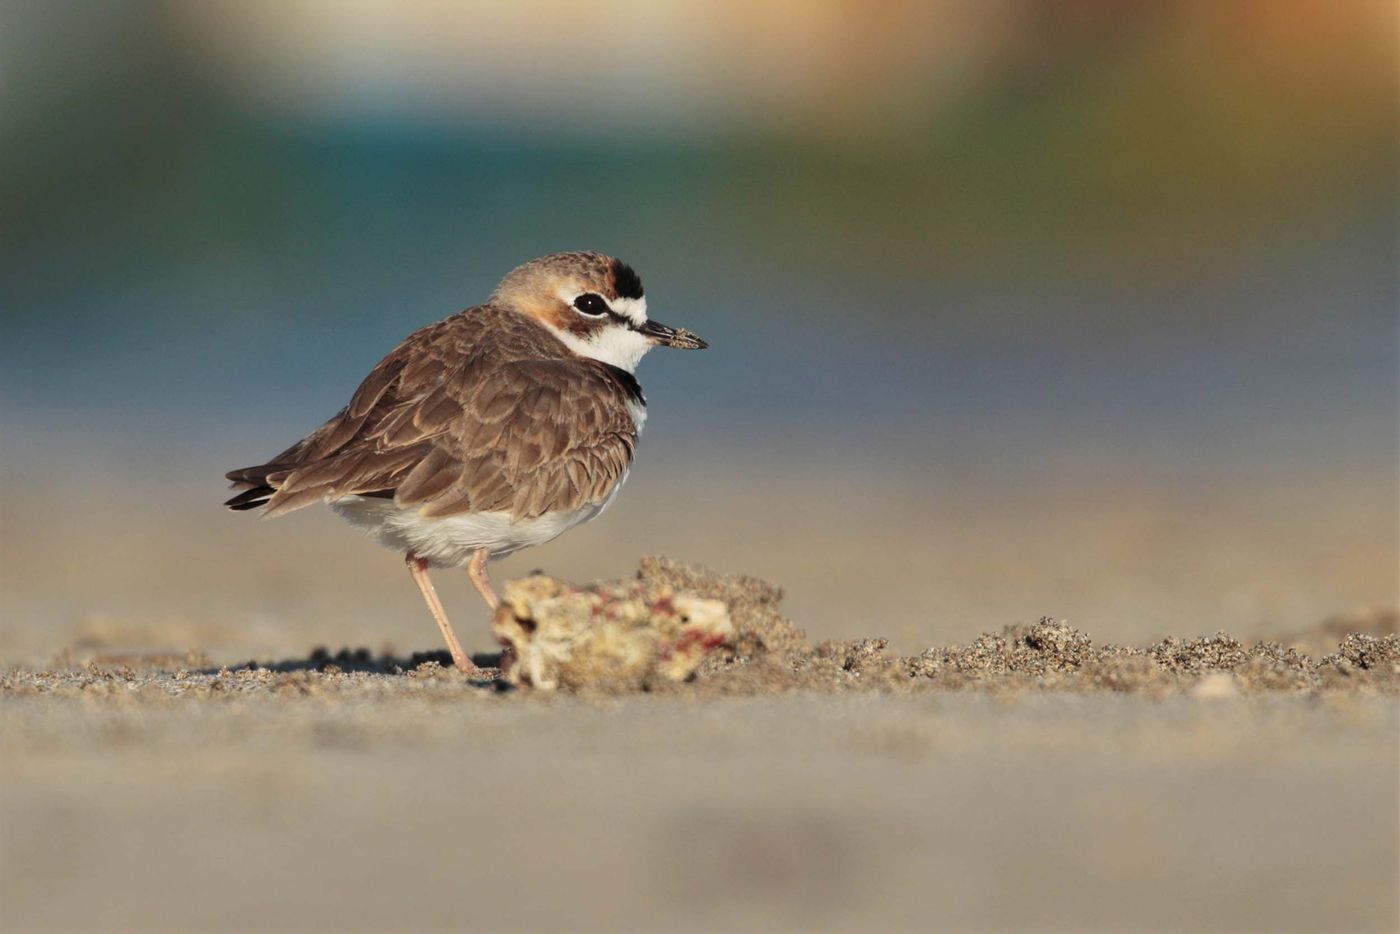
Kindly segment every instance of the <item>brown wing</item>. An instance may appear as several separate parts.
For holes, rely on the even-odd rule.
[[[516,520],[603,501],[628,469],[635,448],[636,430],[628,405],[636,384],[600,363],[573,356],[538,324],[509,312],[483,308],[438,323],[411,336],[371,372],[342,412],[268,464],[227,474],[241,494],[228,501],[233,508],[252,508],[265,502],[268,518],[326,499],[349,494],[393,495],[399,505],[418,506],[425,516],[445,516],[482,511],[510,511]]]

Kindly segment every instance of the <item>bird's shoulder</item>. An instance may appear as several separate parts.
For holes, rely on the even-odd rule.
[[[487,304],[470,308],[415,331],[379,363],[359,386],[346,411],[353,419],[371,415],[374,409],[398,409],[406,405],[433,408],[447,398],[462,404],[464,416],[487,417],[513,415],[523,418],[564,418],[571,406],[611,408],[626,414],[630,406],[646,404],[639,385],[631,372],[576,354],[543,325],[526,316],[496,305]],[[507,410],[508,400],[530,404]]]

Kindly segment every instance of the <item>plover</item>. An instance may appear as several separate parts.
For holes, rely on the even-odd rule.
[[[477,591],[493,610],[500,604],[488,576],[488,561],[550,540],[603,512],[626,480],[646,414],[646,402],[633,370],[654,345],[701,350],[708,345],[694,334],[649,319],[641,279],[622,261],[592,251],[551,254],[520,266],[506,276],[486,302],[415,331],[373,368],[344,408],[316,430],[265,464],[226,473],[236,494],[224,504],[237,511],[261,508],[266,519],[321,502],[386,546],[402,553],[459,670],[477,672],[457,640],[428,575],[429,568],[465,568]]]

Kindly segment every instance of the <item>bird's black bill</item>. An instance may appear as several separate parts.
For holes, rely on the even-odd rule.
[[[678,349],[704,349],[708,347],[708,343],[691,332],[683,328],[674,328],[650,320],[635,329],[640,333],[649,337],[661,344]]]

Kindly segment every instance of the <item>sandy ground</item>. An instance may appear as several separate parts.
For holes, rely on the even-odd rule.
[[[1390,618],[1359,634],[1335,623],[1281,643],[1247,644],[1226,635],[1115,648],[1050,619],[903,657],[874,640],[814,643],[782,616],[778,591],[754,580],[719,578],[665,561],[642,567],[643,586],[679,587],[729,601],[738,635],[687,683],[622,694],[606,683],[578,693],[509,690],[441,668],[438,657],[396,657],[351,650],[275,660],[212,660],[199,654],[132,657],[77,647],[44,666],[10,666],[0,678],[0,924],[6,929],[838,929],[842,930],[1116,928],[1393,930],[1400,922],[1400,642]]]

